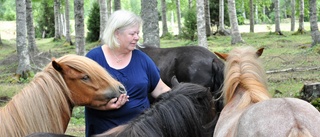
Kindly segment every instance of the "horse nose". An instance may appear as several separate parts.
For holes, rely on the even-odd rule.
[[[124,86],[122,84],[120,87],[119,85],[119,90],[121,94],[126,94],[127,92]]]

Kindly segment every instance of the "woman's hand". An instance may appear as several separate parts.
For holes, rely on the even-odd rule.
[[[114,98],[109,101],[106,106],[107,109],[106,110],[118,109],[122,106],[128,101],[129,101],[129,96],[128,96],[125,94],[121,94],[118,98]]]
[[[92,107],[92,108],[100,110],[111,110],[118,109],[122,106],[128,101],[129,101],[129,96],[128,96],[125,94],[121,94],[118,98],[114,98],[112,99],[105,105],[97,107]]]

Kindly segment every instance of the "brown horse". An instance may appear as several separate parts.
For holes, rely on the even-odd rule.
[[[263,48],[256,51],[253,47],[245,47],[243,48],[237,48],[233,50],[228,54],[216,53],[220,58],[226,61],[225,71],[224,73],[225,77],[223,89],[223,95],[226,104],[221,113],[215,128],[214,137],[230,137],[234,136],[245,137],[310,137],[319,137],[320,121],[320,114],[317,109],[307,102],[296,98],[270,98],[267,88],[265,72],[258,57],[263,53]]]
[[[0,108],[0,137],[20,137],[28,135],[35,132],[48,132],[62,134],[65,132],[71,116],[72,110],[74,106],[97,106],[104,105],[112,98],[117,97],[122,93],[126,93],[124,86],[109,75],[105,69],[90,59],[83,56],[73,55],[66,55],[58,59],[54,60],[45,67],[43,71],[37,73],[33,80],[16,95],[2,108]]]

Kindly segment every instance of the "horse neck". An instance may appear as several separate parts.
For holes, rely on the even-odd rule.
[[[57,77],[53,77],[52,74],[45,72],[41,72],[36,75],[33,81],[26,86],[16,95],[12,99],[5,107],[1,109],[0,114],[0,118],[1,124],[6,125],[2,128],[0,128],[0,136],[25,136],[31,133],[36,132],[42,132],[63,133],[66,131],[69,120],[70,120],[72,107],[66,96],[63,92],[67,92],[67,89],[63,88],[66,86],[61,85],[61,82],[56,82],[58,81]]]

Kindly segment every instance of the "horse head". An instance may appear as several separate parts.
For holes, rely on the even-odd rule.
[[[52,67],[61,74],[63,78],[71,93],[71,101],[76,105],[99,106],[104,105],[111,99],[117,97],[121,94],[126,94],[126,91],[123,85],[109,75],[107,71],[98,64],[92,60],[88,58],[81,56],[68,55],[56,60],[51,61]]]

